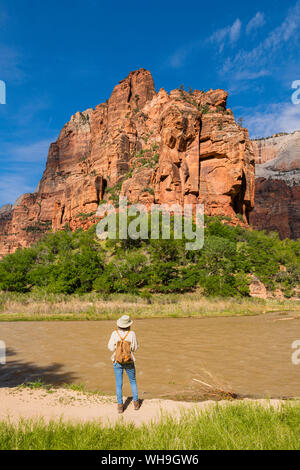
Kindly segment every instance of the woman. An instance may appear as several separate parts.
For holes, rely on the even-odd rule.
[[[123,372],[125,369],[130,382],[133,398],[134,410],[138,410],[140,406],[136,381],[135,360],[133,353],[138,347],[137,339],[135,333],[129,329],[133,322],[128,315],[123,315],[117,322],[118,330],[115,330],[112,334],[108,344],[108,349],[113,352],[112,358],[116,381],[116,388],[118,407],[118,412],[122,414],[124,410],[122,389],[123,387]]]

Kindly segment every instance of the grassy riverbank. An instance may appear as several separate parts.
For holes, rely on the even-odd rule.
[[[24,294],[0,292],[0,321],[5,321],[82,320],[113,320],[124,314],[128,314],[136,318],[188,317],[258,315],[270,312],[279,312],[283,314],[292,314],[300,317],[300,301],[270,299],[266,300],[247,298],[207,298],[198,293],[174,294],[154,294],[149,298],[144,298],[138,295],[130,294],[116,294],[101,296],[97,293],[65,295],[61,294],[42,294],[33,292]]]
[[[212,409],[199,412],[195,410],[183,412],[179,420],[168,416],[163,416],[160,422],[137,426],[120,422],[110,426],[102,426],[97,421],[83,424],[74,424],[62,422],[51,422],[47,425],[42,421],[21,421],[17,424],[6,422],[0,422],[0,449],[87,449],[122,450],[139,449],[164,450],[181,449],[185,450],[208,449],[300,449],[300,405],[292,402],[280,405],[280,409],[268,408],[258,405],[241,403],[224,406],[217,406]]]

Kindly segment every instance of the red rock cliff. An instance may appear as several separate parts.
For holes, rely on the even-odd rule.
[[[291,134],[275,136],[271,138],[253,141],[253,145],[256,164],[256,181],[255,208],[250,217],[251,224],[256,228],[277,231],[281,238],[291,238],[296,239],[300,237],[300,130]]]
[[[109,100],[93,109],[76,113],[61,131],[57,141],[50,146],[46,168],[35,194],[22,195],[13,207],[6,207],[0,215],[0,251],[2,255],[13,251],[18,247],[28,246],[50,228],[57,231],[67,223],[73,229],[80,227],[86,228],[95,222],[95,213],[101,199],[116,201],[120,193],[127,196],[130,202],[154,203],[204,203],[206,214],[230,216],[236,223],[243,216],[246,224],[254,204],[254,155],[248,132],[237,124],[231,111],[226,108],[227,93],[222,90],[211,90],[205,93],[197,90],[190,93],[177,89],[167,93],[163,88],[156,94],[151,72],[141,69],[131,73],[115,87]]]

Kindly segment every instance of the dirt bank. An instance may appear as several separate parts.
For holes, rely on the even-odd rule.
[[[29,388],[17,387],[19,388],[4,388],[0,389],[0,420],[4,420],[8,419],[12,422],[17,422],[21,419],[37,419],[42,418],[46,421],[63,419],[64,421],[81,422],[86,422],[94,420],[100,420],[103,424],[112,423],[121,420],[139,425],[153,421],[158,420],[162,413],[169,413],[173,415],[177,415],[184,410],[189,410],[193,408],[200,410],[215,406],[215,401],[208,401],[196,403],[178,402],[170,400],[155,399],[149,400],[144,400],[139,411],[134,411],[132,402],[129,404],[123,415],[117,415],[115,400],[113,397],[106,397],[87,393],[64,389],[51,390],[39,389],[33,390]],[[247,402],[260,403],[269,406],[279,407],[282,402],[281,400],[274,399],[270,400],[243,400]],[[231,403],[237,403],[237,400],[233,401],[221,401],[217,403],[222,406],[230,406]]]

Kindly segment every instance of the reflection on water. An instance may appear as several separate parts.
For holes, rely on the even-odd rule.
[[[137,375],[141,396],[148,397],[159,396],[196,390],[199,383],[195,379],[228,387],[238,394],[252,396],[300,396],[300,366],[293,365],[291,360],[293,340],[300,339],[300,320],[281,321],[276,317],[261,316],[257,317],[182,319],[155,319],[137,320],[134,325],[140,344],[140,349],[137,353]],[[96,389],[109,394],[114,394],[114,377],[107,344],[111,332],[114,328],[114,322],[107,321],[95,322],[32,322],[0,323],[0,339],[5,341],[8,349],[7,365],[0,367],[0,386],[14,386],[26,381],[42,378],[45,382],[58,384],[67,383],[85,383],[88,389]],[[129,393],[129,387],[125,378],[125,393]]]

